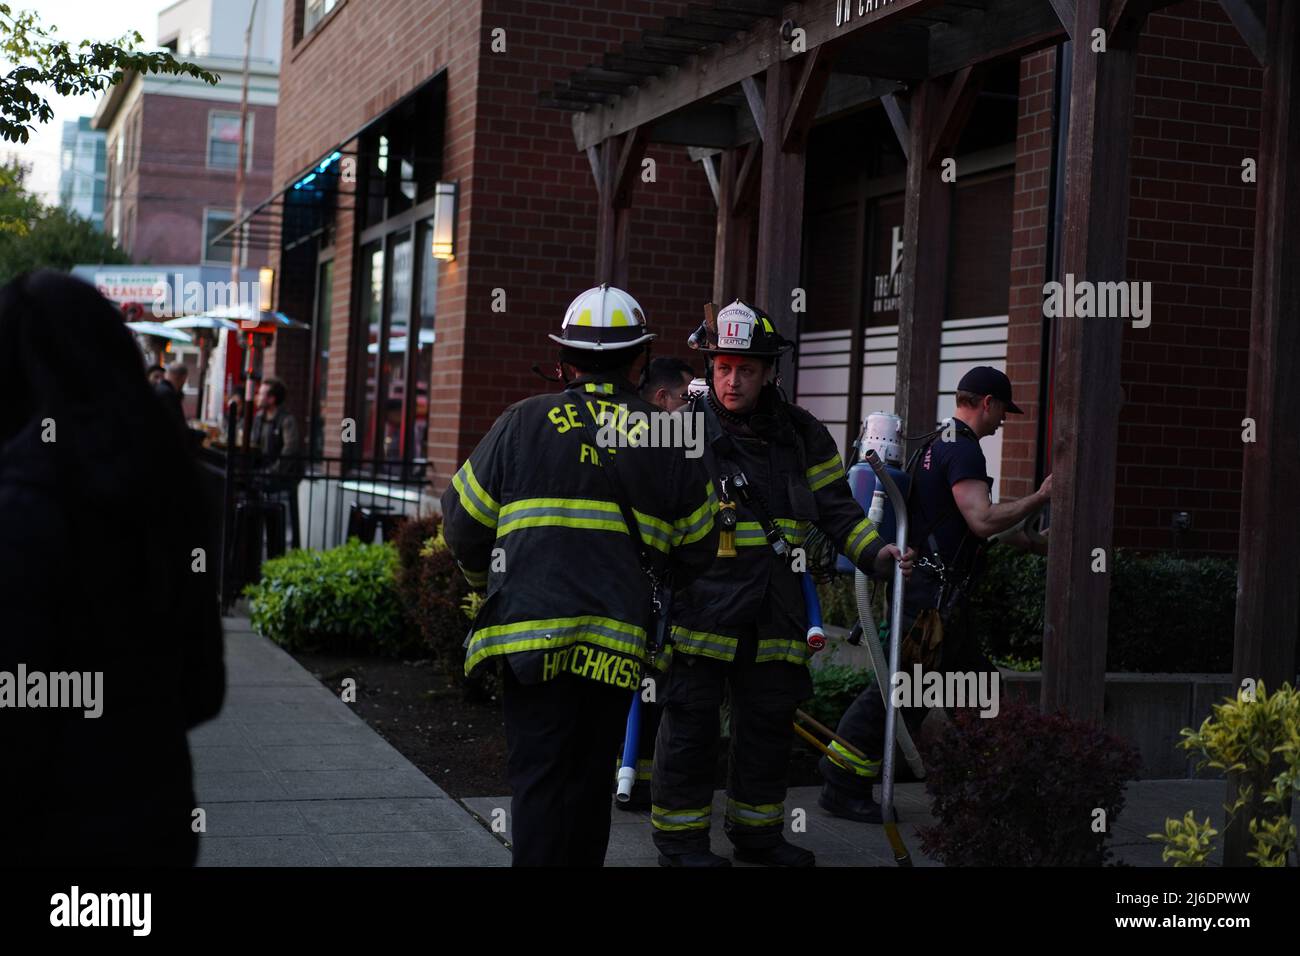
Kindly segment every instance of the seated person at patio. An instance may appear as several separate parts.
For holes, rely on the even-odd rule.
[[[261,455],[261,473],[271,479],[269,483],[271,490],[284,491],[291,490],[302,474],[302,444],[296,419],[284,407],[288,391],[281,379],[269,377],[264,379],[256,394],[256,404],[251,433],[251,445]]]
[[[183,389],[188,376],[188,369],[183,362],[173,361],[167,366],[164,377],[152,387],[161,401],[169,417],[183,430],[188,429],[183,403],[184,402]]]

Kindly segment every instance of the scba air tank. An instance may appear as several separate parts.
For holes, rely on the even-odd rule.
[[[904,496],[908,494],[909,480],[903,468],[902,421],[898,416],[884,412],[874,412],[867,416],[858,445],[859,458],[848,471],[849,484],[855,498],[876,526],[883,543],[894,543],[896,526],[893,508],[882,487],[877,488],[876,474],[864,459],[867,450],[874,450],[886,465],[886,470]],[[836,567],[840,573],[852,573],[855,567],[845,556],[839,555]]]

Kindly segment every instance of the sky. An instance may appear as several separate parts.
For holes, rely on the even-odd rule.
[[[58,26],[58,36],[74,45],[81,40],[107,41],[116,39],[130,30],[138,31],[144,38],[144,48],[151,49],[157,45],[157,14],[171,4],[172,0],[8,0],[14,10],[36,10],[43,24]],[[56,96],[52,90],[44,90],[55,114],[48,124],[38,124],[28,143],[19,145],[0,140],[0,157],[15,154],[32,167],[29,183],[31,189],[49,204],[56,204],[59,169],[59,152],[63,122],[94,114],[97,101],[95,95],[73,98]],[[0,60],[0,71],[8,72],[12,65]]]

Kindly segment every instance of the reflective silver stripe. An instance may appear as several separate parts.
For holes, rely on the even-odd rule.
[[[748,826],[770,826],[782,824],[784,819],[784,804],[750,805],[729,799],[726,806],[726,816],[735,822]]]
[[[685,653],[696,653],[702,656],[709,656],[729,661],[734,658],[738,645],[738,640],[726,636],[689,630],[685,628],[674,626],[672,632],[675,650]]]

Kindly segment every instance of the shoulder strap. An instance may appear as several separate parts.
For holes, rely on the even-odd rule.
[[[656,568],[656,562],[646,546],[640,531],[640,524],[627,501],[615,465],[616,456],[606,449],[606,458],[599,465],[600,472],[605,476],[610,488],[611,496],[618,505],[638,553],[638,560],[644,572],[654,580],[660,576]],[[593,441],[600,430],[600,426],[587,403],[585,393],[579,393],[578,398],[588,423],[593,427]]]

